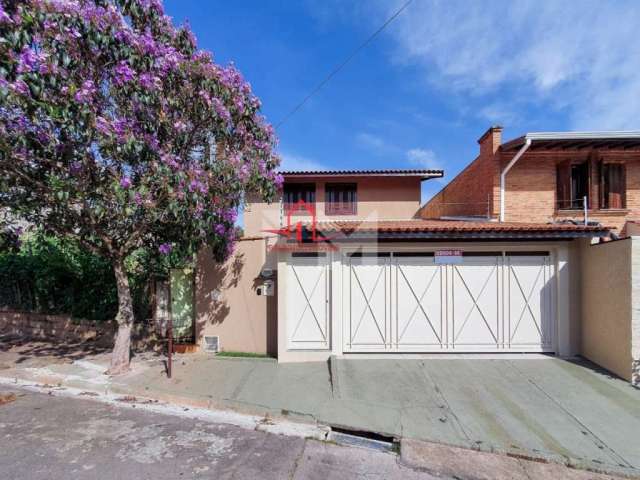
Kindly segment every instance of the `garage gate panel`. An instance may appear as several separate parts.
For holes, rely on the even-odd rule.
[[[555,347],[555,322],[554,269],[549,255],[514,255],[498,253],[464,257],[463,262],[457,265],[437,265],[433,256],[423,255],[418,256],[346,257],[344,266],[347,272],[343,295],[346,302],[343,337],[345,352],[385,351],[392,352],[447,352],[525,351],[552,352]]]

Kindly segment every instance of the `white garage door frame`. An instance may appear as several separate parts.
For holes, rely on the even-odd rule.
[[[402,244],[364,244],[342,245],[340,251],[326,252],[328,301],[327,313],[328,319],[328,330],[325,342],[319,342],[314,345],[288,341],[289,326],[294,320],[288,318],[287,308],[287,286],[290,282],[287,270],[292,259],[292,253],[279,253],[278,260],[278,357],[279,362],[324,361],[331,355],[347,355],[358,352],[380,353],[380,350],[362,348],[357,350],[348,349],[348,298],[343,294],[344,286],[348,281],[348,269],[345,260],[353,252],[383,253],[402,252],[407,255],[414,253],[432,251],[451,248],[452,243],[434,243],[427,245],[413,242]],[[555,341],[552,349],[557,355],[565,357],[576,354],[576,332],[570,325],[580,320],[571,319],[575,314],[572,309],[571,289],[569,279],[571,250],[569,242],[547,243],[543,242],[483,244],[478,242],[459,244],[459,248],[469,253],[492,251],[512,252],[545,251],[550,252],[550,266],[554,268],[555,276],[555,287],[548,293],[554,296],[552,305],[555,305],[555,319],[560,319],[554,324]],[[429,350],[417,345],[416,349],[402,348],[406,352],[439,352],[462,353],[446,348]],[[478,352],[508,352],[503,348],[477,349]],[[528,348],[525,344],[518,351],[540,351],[539,347]],[[393,342],[383,352],[394,353]],[[521,312],[511,314],[515,319]],[[509,333],[504,333],[502,338],[506,339]]]
[[[469,251],[462,265],[436,265],[430,252],[423,247],[419,250],[366,251],[360,258],[351,256],[355,251],[344,251],[342,257],[342,353],[388,352],[393,353],[418,353],[535,352],[556,353],[560,351],[558,326],[557,285],[555,248],[545,248],[543,257],[538,246],[532,256],[532,247],[496,250],[494,256],[485,251]],[[534,342],[530,339],[542,330],[543,342]],[[480,282],[476,285],[470,285],[469,277]],[[475,268],[479,272],[468,273]],[[413,268],[416,276],[411,278]],[[539,295],[546,298],[532,298]]]

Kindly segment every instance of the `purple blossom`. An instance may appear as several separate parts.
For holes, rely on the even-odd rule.
[[[29,47],[25,47],[22,51],[19,57],[19,61],[17,69],[17,73],[27,73],[33,71],[35,68],[38,58],[37,54]]]
[[[159,15],[163,15],[164,13],[162,2],[159,0],[142,0],[141,5],[147,10],[155,10],[155,12]]]
[[[30,90],[28,86],[23,80],[19,79],[18,78],[11,86],[12,90],[13,90],[17,93],[24,96],[30,95]]]
[[[215,97],[212,101],[215,110],[219,117],[225,121],[227,123],[231,120],[231,116],[228,110],[224,105],[220,99],[216,98]]]
[[[204,90],[200,90],[198,93],[199,95],[204,101],[209,107],[212,103],[210,95]]]
[[[235,209],[227,209],[223,212],[222,216],[225,221],[229,223],[233,223],[236,221],[237,217],[237,213]]]
[[[238,112],[242,113],[244,109],[244,101],[242,97],[238,97],[234,102],[235,108],[236,108]]]
[[[275,182],[277,188],[280,189],[282,186],[284,182],[284,178],[281,174],[277,173],[274,179],[274,183]]]
[[[161,82],[159,78],[149,73],[143,73],[139,78],[139,82],[141,86],[145,89],[150,90],[154,90],[160,88]]]
[[[187,124],[181,120],[176,120],[174,123],[174,128],[179,132],[183,132],[187,130]]]
[[[11,23],[11,19],[10,17],[5,10],[3,5],[1,1],[0,3],[0,23]]]
[[[75,92],[74,98],[76,102],[81,103],[87,102],[91,100],[96,91],[95,85],[92,80],[85,80],[82,85],[80,89]]]
[[[138,37],[137,42],[139,47],[144,53],[153,55],[154,57],[158,52],[158,48],[154,39],[150,31],[146,31],[146,32]]]
[[[82,163],[79,161],[75,161],[70,164],[70,172],[74,175],[79,174],[82,169]]]
[[[158,248],[159,252],[164,255],[168,255],[172,250],[172,245],[169,243],[162,243]]]
[[[177,158],[175,155],[167,154],[163,154],[161,157],[161,161],[167,165],[175,169],[179,167],[179,163],[177,162]]]
[[[120,141],[122,141],[126,139],[128,133],[129,125],[126,119],[119,118],[113,121],[112,127],[113,125],[113,130],[117,136]]]
[[[108,120],[101,116],[96,116],[96,128],[101,134],[106,135],[110,135],[111,133],[111,125]]]
[[[158,67],[165,75],[169,72],[176,69],[179,65],[183,57],[180,53],[171,48],[164,55],[156,61]]]
[[[241,181],[246,181],[248,178],[250,174],[250,170],[249,166],[245,164],[240,167],[239,174]]]
[[[134,195],[134,201],[138,206],[142,205],[143,201],[141,194],[138,192],[137,191]]]
[[[130,178],[126,176],[123,176],[120,181],[120,186],[125,189],[128,189],[131,185],[132,183]]]
[[[125,61],[120,61],[114,70],[114,80],[117,85],[121,85],[128,82],[132,81],[134,77],[134,73],[135,73]]]
[[[214,227],[214,231],[217,235],[224,236],[227,230],[225,226],[222,224],[216,224]]]

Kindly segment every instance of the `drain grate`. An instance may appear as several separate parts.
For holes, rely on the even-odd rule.
[[[398,443],[394,437],[373,432],[356,430],[341,427],[331,426],[331,431],[327,439],[338,444],[353,446],[357,446],[381,451],[392,452],[398,451]]]

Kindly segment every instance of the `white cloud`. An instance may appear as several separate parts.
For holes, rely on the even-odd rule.
[[[302,156],[293,154],[289,152],[280,152],[280,154],[282,161],[279,169],[283,171],[302,171],[309,170],[313,171],[326,170],[330,169],[325,165],[312,159]]]
[[[365,148],[379,153],[387,151],[392,147],[384,140],[380,137],[369,133],[361,132],[356,135],[356,142],[361,146]]]
[[[572,129],[634,129],[640,127],[640,43],[636,29],[640,22],[640,9],[636,0],[605,2],[598,0],[584,0],[569,2],[533,0],[482,2],[470,2],[466,0],[432,0],[412,3],[388,29],[396,44],[392,57],[399,65],[418,66],[428,82],[444,90],[473,96],[481,100],[498,97],[513,101],[517,109],[525,102],[536,103],[544,108],[567,111]],[[388,13],[398,8],[400,0],[391,4],[386,0],[379,0],[380,9]],[[483,115],[493,118],[498,111],[486,110]]]
[[[435,154],[432,150],[420,148],[412,148],[406,152],[406,156],[409,163],[414,166],[421,168],[430,169],[441,169],[438,162]]]

